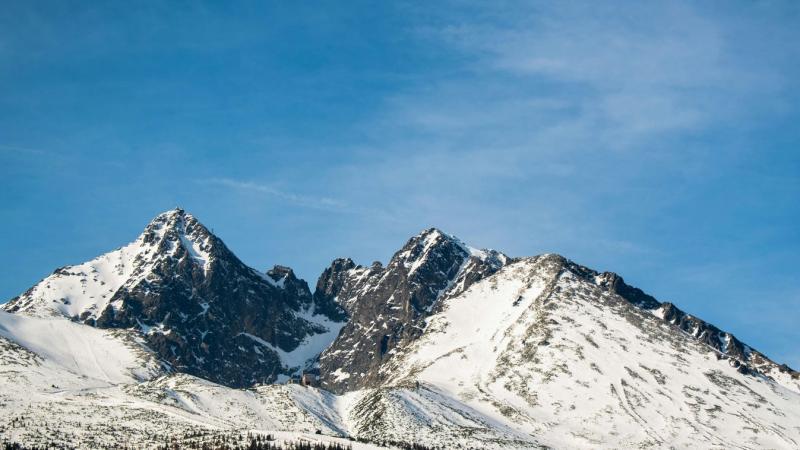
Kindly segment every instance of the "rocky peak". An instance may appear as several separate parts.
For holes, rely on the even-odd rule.
[[[313,302],[312,294],[306,281],[298,278],[290,267],[280,265],[276,265],[266,271],[267,281],[270,281],[273,286],[284,291],[285,295],[297,300],[297,304],[292,307],[301,310],[308,310],[311,306]],[[316,313],[322,313],[320,310]]]
[[[435,228],[429,228],[409,240],[400,251],[394,255],[387,266],[386,271],[396,271],[407,280],[411,291],[410,306],[418,313],[430,309],[443,291],[449,286],[451,281],[456,278],[462,266],[470,256],[468,248],[458,239],[446,234]]]
[[[510,260],[500,253],[489,250],[480,251],[470,248],[457,238],[434,228],[429,228],[410,238],[402,248],[394,254],[386,266],[374,263],[369,267],[357,265],[350,259],[336,259],[319,279],[314,297],[317,302],[337,305],[350,319],[336,340],[320,357],[320,369],[324,384],[331,389],[341,391],[379,383],[382,378],[380,367],[420,335],[425,325],[425,318],[435,310],[437,302],[445,296],[466,289],[473,283],[493,273]],[[341,366],[356,374],[352,377],[342,375]]]
[[[405,245],[394,255],[389,264],[402,264],[408,271],[411,274],[418,270],[430,259],[452,256],[457,256],[462,259],[469,255],[467,248],[461,241],[454,237],[446,234],[435,228],[429,228],[409,239]]]
[[[288,289],[298,293],[300,296],[311,298],[311,294],[307,282],[304,280],[297,278],[294,272],[290,267],[280,265],[276,265],[266,271],[266,275],[273,281],[275,286],[284,289]]]
[[[179,208],[157,215],[145,228],[139,238],[130,244],[86,263],[61,269],[4,307],[7,311],[38,314],[42,311],[63,315],[96,327],[130,329],[140,332],[149,347],[173,369],[200,376],[219,383],[237,387],[274,381],[278,375],[291,373],[306,353],[306,345],[318,345],[316,340],[308,337],[330,332],[331,317],[321,310],[309,317],[307,313],[312,303],[312,296],[305,281],[298,279],[289,267],[276,266],[265,274],[246,266],[215,236],[192,215]]]
[[[354,284],[353,277],[354,271],[365,272],[364,268],[355,264],[350,258],[338,258],[333,261],[329,267],[325,269],[318,279],[313,296],[314,302],[316,309],[326,314],[335,320],[340,321],[344,321],[348,316],[348,311],[350,306],[349,302],[345,302],[340,294],[344,291],[352,289]]]
[[[273,279],[276,283],[282,280],[289,279],[296,280],[295,274],[291,268],[286,266],[280,265],[274,265],[272,268],[267,270],[266,272],[269,277]]]
[[[192,215],[179,208],[157,215],[146,227],[140,238],[143,244],[155,246],[160,254],[169,254],[177,259],[186,258],[195,265],[203,268],[204,272],[208,271],[215,259],[235,257],[227,248],[223,242],[214,235]]]

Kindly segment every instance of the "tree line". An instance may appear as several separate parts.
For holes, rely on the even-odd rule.
[[[310,442],[304,441],[286,442],[278,444],[273,435],[248,434],[246,439],[236,439],[235,437],[219,436],[212,437],[199,441],[172,442],[163,444],[157,447],[157,450],[352,450],[352,444]],[[72,447],[54,443],[31,446],[8,442],[1,445],[1,450],[41,450],[68,449]],[[431,447],[420,444],[391,441],[371,442],[370,443],[407,450],[439,450],[439,447]],[[358,439],[362,442],[368,441]]]

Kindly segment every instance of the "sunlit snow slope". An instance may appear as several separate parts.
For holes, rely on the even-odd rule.
[[[572,271],[570,263],[559,256],[547,255],[521,260],[469,289],[464,295],[447,300],[442,312],[430,318],[426,331],[402,363],[385,370],[395,373],[394,384],[409,386],[416,385],[464,405],[546,445],[558,448],[638,448],[643,447],[758,448],[797,448],[800,443],[800,389],[796,375],[774,371],[772,379],[762,374],[741,374],[729,358],[653,314],[596,285],[594,281]],[[391,415],[374,418],[383,427],[413,426],[406,418],[417,414],[411,405]]]

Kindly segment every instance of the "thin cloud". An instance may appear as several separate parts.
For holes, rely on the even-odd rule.
[[[388,205],[409,223],[419,217],[440,218],[436,225],[475,226],[475,235],[487,234],[492,220],[505,231],[516,227],[567,242],[590,234],[599,254],[603,242],[615,242],[626,227],[619,224],[619,217],[653,218],[691,192],[682,183],[698,188],[698,180],[730,161],[747,158],[753,147],[732,145],[709,147],[696,137],[712,135],[718,130],[766,120],[795,69],[765,62],[785,60],[793,50],[772,43],[780,38],[762,35],[758,20],[720,15],[693,4],[599,6],[503,3],[501,7],[468,7],[468,14],[436,18],[433,25],[417,27],[418,37],[445,52],[458,53],[459,68],[392,94],[377,113],[358,125],[358,131],[371,142],[361,144],[364,156],[347,167],[335,167],[336,188],[355,205]],[[628,252],[650,252],[650,247],[631,238],[629,244],[609,247]],[[746,14],[764,17],[775,13],[758,8]],[[795,32],[777,29],[774,34],[782,39]],[[761,46],[770,52],[752,51]]]
[[[251,181],[244,181],[227,178],[216,178],[209,180],[209,183],[234,189],[264,194],[295,205],[308,208],[336,211],[342,211],[347,209],[347,203],[328,197],[315,197],[297,194],[280,190],[268,185]]]
[[[33,148],[23,147],[11,145],[4,144],[0,144],[0,152],[9,153],[13,153],[31,155],[48,155],[52,153],[44,150]]]
[[[425,95],[417,98],[417,111],[407,98],[404,107],[410,117],[428,121],[426,125],[449,131],[452,123],[499,123],[518,123],[538,136],[551,135],[563,150],[571,141],[586,150],[585,142],[599,144],[605,150],[646,150],[650,141],[669,135],[696,131],[735,119],[759,115],[752,107],[755,100],[769,108],[788,81],[779,61],[791,60],[794,52],[779,44],[787,35],[779,30],[770,38],[730,18],[725,18],[695,5],[673,2],[666,4],[633,5],[562,4],[554,5],[546,3],[480,8],[459,22],[423,31],[426,37],[446,44],[469,56],[469,71],[476,79],[459,87],[437,85],[437,91],[461,90],[460,96]],[[510,99],[498,94],[494,101],[481,96],[494,77],[502,77],[502,82],[517,88]],[[536,106],[535,99],[556,101],[572,114],[556,115],[560,120],[539,120],[540,116],[554,111]],[[738,50],[757,41],[772,52],[743,52]],[[752,15],[773,14],[753,8]],[[478,105],[471,108],[452,108],[459,105]],[[559,139],[564,134],[570,136],[569,142]],[[513,18],[504,11],[514,11]]]

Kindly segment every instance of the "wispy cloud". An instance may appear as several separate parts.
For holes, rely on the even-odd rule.
[[[742,15],[720,14],[695,3],[639,4],[624,2],[610,7],[589,3],[505,2],[467,7],[463,14],[437,17],[418,29],[417,37],[458,57],[458,68],[391,94],[381,109],[358,127],[371,142],[359,145],[365,157],[349,166],[333,168],[346,198],[354,203],[388,205],[408,222],[424,217],[440,226],[474,227],[475,235],[482,236],[499,229],[538,236],[552,243],[586,239],[575,247],[595,246],[602,253],[600,242],[615,242],[626,230],[619,219],[657,217],[683,197],[709,173],[756,148],[739,145],[708,146],[702,139],[728,134],[728,129],[762,121],[774,110],[796,69],[782,62],[797,52],[779,42],[796,33],[783,25],[767,36],[762,33],[764,21],[772,23],[777,12],[755,6]],[[618,250],[648,247],[632,237]]]
[[[563,4],[536,2],[532,4],[513,3],[479,8],[462,21],[427,30],[426,34],[458,49],[470,58],[470,71],[478,82],[505,75],[501,83],[512,87],[513,97],[507,97],[490,83],[474,83],[464,87],[455,104],[435,95],[419,104],[423,112],[411,113],[416,117],[448,118],[446,122],[428,121],[428,125],[444,127],[459,122],[470,127],[478,116],[484,124],[502,121],[520,124],[519,119],[533,119],[523,125],[540,136],[562,141],[561,148],[568,148],[570,141],[583,145],[590,142],[608,149],[646,149],[648,141],[668,133],[686,132],[754,113],[752,99],[765,103],[785,86],[787,79],[776,63],[797,53],[780,45],[782,30],[769,37],[738,22],[735,17],[718,15],[695,4],[676,2],[659,4],[613,3],[601,5],[581,2]],[[771,52],[740,51],[760,41]],[[542,115],[554,113],[553,104],[562,112],[544,121],[536,120]],[[481,92],[491,91],[497,100],[486,99]],[[764,11],[752,8],[752,14],[765,15]],[[455,105],[471,105],[472,108],[449,108]],[[437,90],[450,91],[453,85]]]
[[[331,198],[322,196],[318,197],[298,194],[281,190],[266,184],[249,181],[244,181],[227,178],[212,178],[206,182],[213,184],[238,190],[263,194],[292,204],[298,206],[309,208],[333,211],[345,211],[348,207],[347,203]]]
[[[24,147],[4,144],[0,144],[0,152],[7,153],[13,153],[29,155],[49,155],[53,153],[44,150],[33,148]]]

